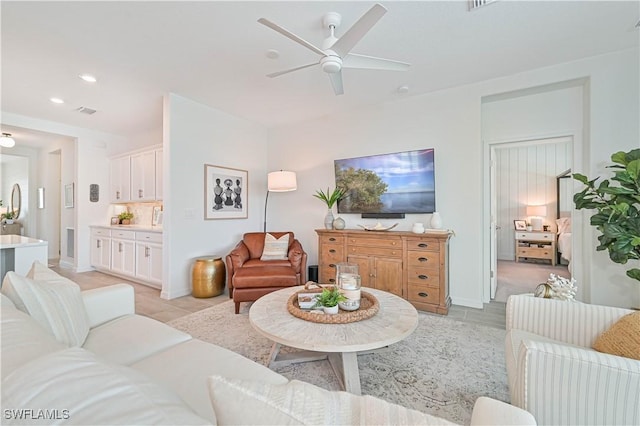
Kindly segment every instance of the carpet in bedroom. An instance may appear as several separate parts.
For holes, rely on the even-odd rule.
[[[473,403],[481,395],[509,402],[504,353],[505,330],[457,321],[449,318],[420,312],[418,326],[415,332],[404,340],[378,353],[358,356],[358,360],[363,394],[371,395],[461,424],[469,424]],[[254,331],[248,320],[249,304],[241,304],[241,314],[235,315],[233,302],[229,301],[169,322],[175,328],[186,332],[199,339],[225,347],[266,366],[272,343]],[[296,379],[309,382],[329,390],[338,390],[339,386],[328,361],[316,361],[283,367],[275,370],[290,379]]]

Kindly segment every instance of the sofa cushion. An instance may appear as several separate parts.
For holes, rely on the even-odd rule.
[[[1,366],[0,370],[3,378],[11,372],[30,361],[53,352],[59,351],[67,348],[67,346],[59,342],[51,335],[50,331],[44,328],[32,318],[24,312],[20,311],[11,305],[3,304],[0,314],[0,341],[2,346],[1,361]]]
[[[211,424],[190,410],[179,397],[168,389],[151,381],[142,374],[132,369],[104,362],[86,350],[79,348],[69,348],[31,361],[8,375],[2,382],[2,400],[3,424],[75,424],[80,425],[119,424],[161,424],[172,425]],[[33,413],[22,419],[10,413],[18,413],[20,409],[32,409]],[[44,415],[39,421],[34,421],[33,416]]]
[[[263,252],[265,239],[265,232],[251,232],[243,234],[243,242],[247,249],[249,254],[249,258],[260,258]],[[294,239],[293,233],[289,232],[271,232],[271,234],[277,238],[279,238],[285,234],[290,235],[289,240],[290,245]]]
[[[283,384],[288,381],[285,377],[230,350],[195,339],[193,339],[151,356],[150,356],[130,366],[172,389],[199,415],[213,422],[216,418],[209,397],[207,377],[211,375],[222,375],[226,377],[249,380],[256,380],[276,384]],[[190,360],[183,363],[179,360]]]
[[[278,385],[256,381],[247,381],[231,379],[219,376],[213,376],[208,379],[211,399],[219,424],[319,425],[355,425],[359,424],[400,425],[450,425],[454,424],[443,419],[399,406],[371,396],[359,396],[345,392],[328,391],[311,384],[295,380],[283,385]]]
[[[640,360],[640,310],[626,315],[621,318],[597,338],[593,345],[593,349],[601,352],[633,359]]]
[[[11,271],[6,274],[2,287],[2,292],[11,299],[17,308],[28,314],[49,331],[60,342],[69,346],[77,347],[82,345],[89,332],[89,321],[86,313],[79,286],[71,281],[54,273],[56,277],[49,275],[43,280],[35,280],[21,276]]]
[[[180,343],[191,339],[191,336],[153,319],[138,315],[127,315],[93,328],[90,332],[83,347],[109,361],[117,364],[128,365]]]
[[[264,261],[271,260],[286,260],[287,258],[289,243],[289,233],[285,234],[277,238],[273,235],[266,232],[263,250],[260,260]]]

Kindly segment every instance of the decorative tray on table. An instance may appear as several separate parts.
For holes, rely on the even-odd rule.
[[[315,290],[306,289],[295,293],[291,295],[287,302],[287,309],[289,313],[298,318],[311,322],[333,324],[344,324],[364,320],[372,317],[379,311],[379,302],[375,296],[365,291],[361,291],[360,309],[353,311],[344,311],[341,308],[337,314],[326,314],[322,311],[305,309],[300,308],[298,297],[299,293],[317,293],[321,292],[322,288]]]

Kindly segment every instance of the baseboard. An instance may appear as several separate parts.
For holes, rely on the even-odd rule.
[[[464,298],[452,297],[451,296],[452,304],[455,305],[469,307],[479,309],[483,309],[484,307],[482,300]]]
[[[181,289],[176,289],[173,291],[169,292],[163,289],[160,294],[161,299],[170,300],[180,297],[190,295],[192,291],[190,287],[186,287]]]

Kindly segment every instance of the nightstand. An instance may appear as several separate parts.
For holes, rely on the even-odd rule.
[[[515,250],[516,262],[523,258],[534,259],[549,260],[554,267],[556,264],[556,235],[552,232],[539,232],[535,231],[531,232],[515,231]]]

